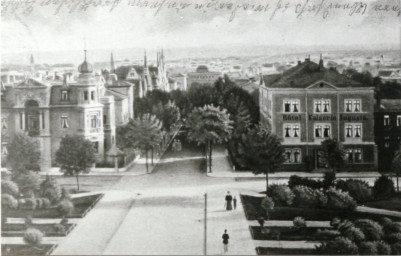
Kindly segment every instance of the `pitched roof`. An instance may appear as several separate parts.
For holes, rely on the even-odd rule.
[[[114,96],[115,100],[123,100],[127,98],[128,98],[128,96],[121,93],[113,90],[109,88],[107,89],[106,90],[106,95],[110,95]]]
[[[316,63],[309,60],[304,61],[306,62],[301,63],[296,66],[289,69],[285,71],[281,74],[278,74],[263,76],[264,82],[267,87],[274,88],[306,88],[311,85],[322,80],[335,86],[336,87],[366,87],[366,86],[356,81],[350,79],[346,76],[341,74],[337,71],[332,69],[328,69],[321,67]]]
[[[381,106],[380,104],[381,111],[401,111],[401,99],[382,99],[381,102]]]
[[[50,85],[39,81],[33,78],[29,78],[17,84],[15,87],[46,87],[50,86]]]

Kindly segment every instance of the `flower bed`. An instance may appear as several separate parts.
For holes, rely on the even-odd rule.
[[[2,244],[1,249],[2,255],[47,255],[52,251],[56,245],[49,244],[39,245],[38,248],[34,248],[30,246],[22,244]],[[9,252],[7,252],[7,248],[9,248]]]
[[[75,224],[66,224],[66,228],[65,232],[59,232],[55,231],[54,226],[56,224],[33,224],[29,226],[31,227],[39,230],[47,237],[53,237],[66,236],[75,226]],[[3,225],[2,226],[2,236],[5,237],[23,237],[25,232],[26,228],[24,224],[11,224],[7,223]]]
[[[322,235],[317,230],[327,229],[329,228],[307,227],[298,229],[293,227],[264,227],[264,231],[258,226],[250,226],[251,233],[254,240],[275,240],[298,241],[302,240],[309,241],[326,241],[331,239],[334,237],[327,234]]]
[[[361,212],[346,210],[341,210],[321,209],[289,207],[275,207],[274,209],[269,211],[270,220],[292,220],[296,217],[300,216],[309,221],[329,221],[336,217],[344,219],[354,220],[367,218],[379,221],[383,217],[388,217],[394,220],[400,221],[401,219],[393,216],[380,215],[372,213],[365,212]],[[258,197],[254,197],[245,195],[241,195],[241,199],[246,216],[248,220],[256,220],[262,215],[264,211],[260,206],[261,200],[264,198]]]
[[[83,218],[94,206],[103,196],[103,194],[98,194],[77,198],[72,199],[74,206],[73,212],[66,217],[70,218]],[[60,218],[61,216],[56,207],[51,207],[51,208],[31,210],[23,209],[18,209],[14,210],[6,209],[6,216],[11,217],[20,218],[24,218],[29,215],[35,218]]]
[[[256,247],[257,255],[316,255],[318,254],[315,249],[292,248],[272,248],[260,247]]]

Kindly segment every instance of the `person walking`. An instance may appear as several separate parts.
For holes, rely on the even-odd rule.
[[[227,230],[224,230],[224,234],[222,236],[223,242],[224,254],[228,252],[229,234],[228,236]]]
[[[225,207],[227,211],[231,211],[232,209],[232,196],[231,196],[229,191],[228,191],[226,196],[225,199],[226,203],[225,201]]]
[[[234,210],[236,210],[237,201],[236,196],[234,196],[233,201]]]

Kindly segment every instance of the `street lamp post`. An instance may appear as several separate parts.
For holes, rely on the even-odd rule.
[[[204,196],[205,200],[204,201],[205,206],[204,209],[204,246],[203,251],[204,249],[204,255],[207,255],[207,193],[205,193]]]

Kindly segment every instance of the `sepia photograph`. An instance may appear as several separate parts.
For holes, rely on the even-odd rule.
[[[1,46],[1,255],[401,255],[401,194],[399,180],[401,172],[401,0],[30,0],[1,0]]]

